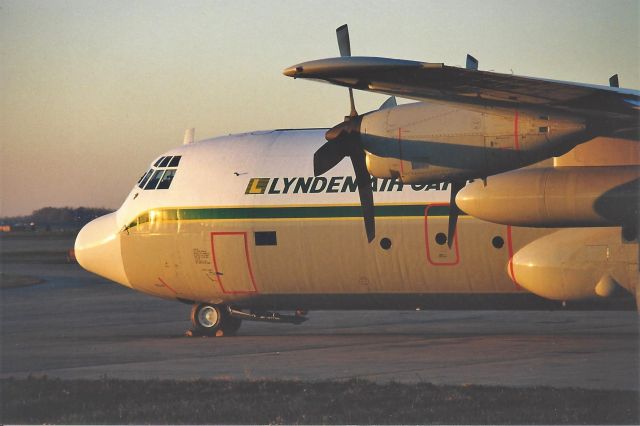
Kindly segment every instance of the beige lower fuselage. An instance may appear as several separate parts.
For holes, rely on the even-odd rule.
[[[548,231],[489,224],[469,217],[462,217],[451,249],[441,240],[447,231],[447,206],[435,205],[379,206],[377,210],[394,209],[400,214],[415,213],[415,216],[377,216],[378,239],[369,245],[363,237],[362,219],[358,217],[333,217],[246,219],[175,219],[174,209],[170,213],[174,219],[149,221],[131,228],[120,237],[125,270],[132,287],[140,291],[162,297],[218,303],[233,303],[243,306],[275,305],[281,308],[312,308],[322,304],[335,305],[335,299],[328,296],[350,296],[342,306],[354,303],[352,296],[365,296],[359,306],[386,304],[417,308],[429,302],[420,299],[418,295],[511,294],[525,292],[508,274],[509,262],[515,250]],[[288,207],[265,207],[260,210],[268,215],[287,215]],[[353,211],[359,207],[311,207],[321,215],[328,209]],[[407,296],[386,299],[381,296]],[[214,216],[216,209],[206,209]]]

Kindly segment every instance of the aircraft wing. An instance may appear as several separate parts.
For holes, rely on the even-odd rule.
[[[454,67],[438,63],[431,63],[376,57],[340,57],[311,61],[292,66],[284,70],[284,74],[290,77],[312,79],[347,87],[420,100],[440,100],[467,103],[523,104],[557,108],[595,116],[637,120],[640,107],[640,91],[549,80]]]

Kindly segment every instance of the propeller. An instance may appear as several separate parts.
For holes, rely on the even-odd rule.
[[[343,121],[326,132],[325,137],[327,142],[314,153],[314,174],[318,176],[325,173],[334,167],[345,157],[349,157],[354,168],[356,183],[358,190],[368,242],[372,242],[375,237],[375,226],[373,196],[370,175],[366,166],[366,154],[360,138],[360,128],[363,116],[357,114],[353,94],[353,90],[349,87],[350,112]],[[346,57],[351,56],[348,28],[346,24],[336,29],[337,40],[341,56]]]
[[[451,180],[448,181],[451,186],[447,236],[447,244],[450,250],[451,249],[454,241],[458,217],[461,212],[455,200],[458,193],[466,184],[466,180]],[[479,62],[476,58],[467,53],[465,69],[473,71],[477,71]]]
[[[365,228],[368,241],[372,242],[375,237],[375,229],[374,206],[370,175],[366,165],[366,154],[360,136],[360,130],[363,115],[358,115],[355,105],[352,87],[349,88],[350,110],[349,115],[345,116],[343,122],[338,124],[326,132],[325,137],[327,142],[314,153],[314,176],[320,176],[334,167],[345,157],[349,157],[353,166],[362,209]],[[454,240],[458,216],[461,211],[455,201],[456,195],[467,183],[463,180],[455,180],[451,182],[450,212],[449,216],[447,242],[450,249]],[[346,24],[335,29],[340,53],[342,57],[351,57],[351,51],[348,27]],[[468,54],[467,63],[467,68],[477,70],[478,61]],[[380,109],[392,107],[397,105],[395,98],[391,97],[382,105]]]
[[[455,199],[458,192],[466,185],[466,181],[455,180],[450,182],[451,186],[450,201],[450,209],[448,223],[447,244],[450,249],[452,247],[456,229],[458,217],[461,211],[457,205]],[[479,62],[476,58],[469,54],[467,54],[466,61],[466,69],[474,71],[477,71]]]
[[[448,225],[447,242],[448,247],[451,248],[454,240],[458,217],[461,211],[457,204],[455,200],[457,193],[465,186],[466,182],[464,181],[451,181],[451,188]]]

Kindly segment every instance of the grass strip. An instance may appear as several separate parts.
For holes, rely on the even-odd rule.
[[[1,379],[2,411],[1,423],[58,424],[128,424],[132,423],[177,424],[486,424],[638,424],[638,392],[539,387],[531,388],[516,388],[480,386],[442,386],[425,383],[411,384],[390,383],[380,384],[362,380],[305,382],[297,381],[248,381],[204,380],[185,381],[163,380],[67,380],[45,378]]]

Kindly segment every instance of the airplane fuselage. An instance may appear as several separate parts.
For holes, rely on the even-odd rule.
[[[375,240],[369,244],[363,232],[362,215],[350,165],[345,160],[324,176],[313,177],[313,153],[324,143],[325,129],[279,130],[227,136],[181,146],[164,154],[144,179],[131,192],[120,209],[102,220],[101,230],[79,235],[77,245],[82,266],[144,293],[164,298],[250,308],[290,309],[347,308],[419,308],[433,306],[483,306],[512,301],[504,307],[514,307],[517,300],[542,300],[520,287],[511,259],[525,245],[557,230],[515,227],[488,223],[469,216],[461,216],[451,249],[446,243],[449,191],[447,184],[411,185],[392,179],[373,179],[377,232]],[[150,189],[162,187],[162,174],[171,175],[166,189]],[[171,167],[171,159],[178,157],[179,164]],[[98,239],[105,244],[85,244]],[[149,183],[156,175],[159,182]]]

